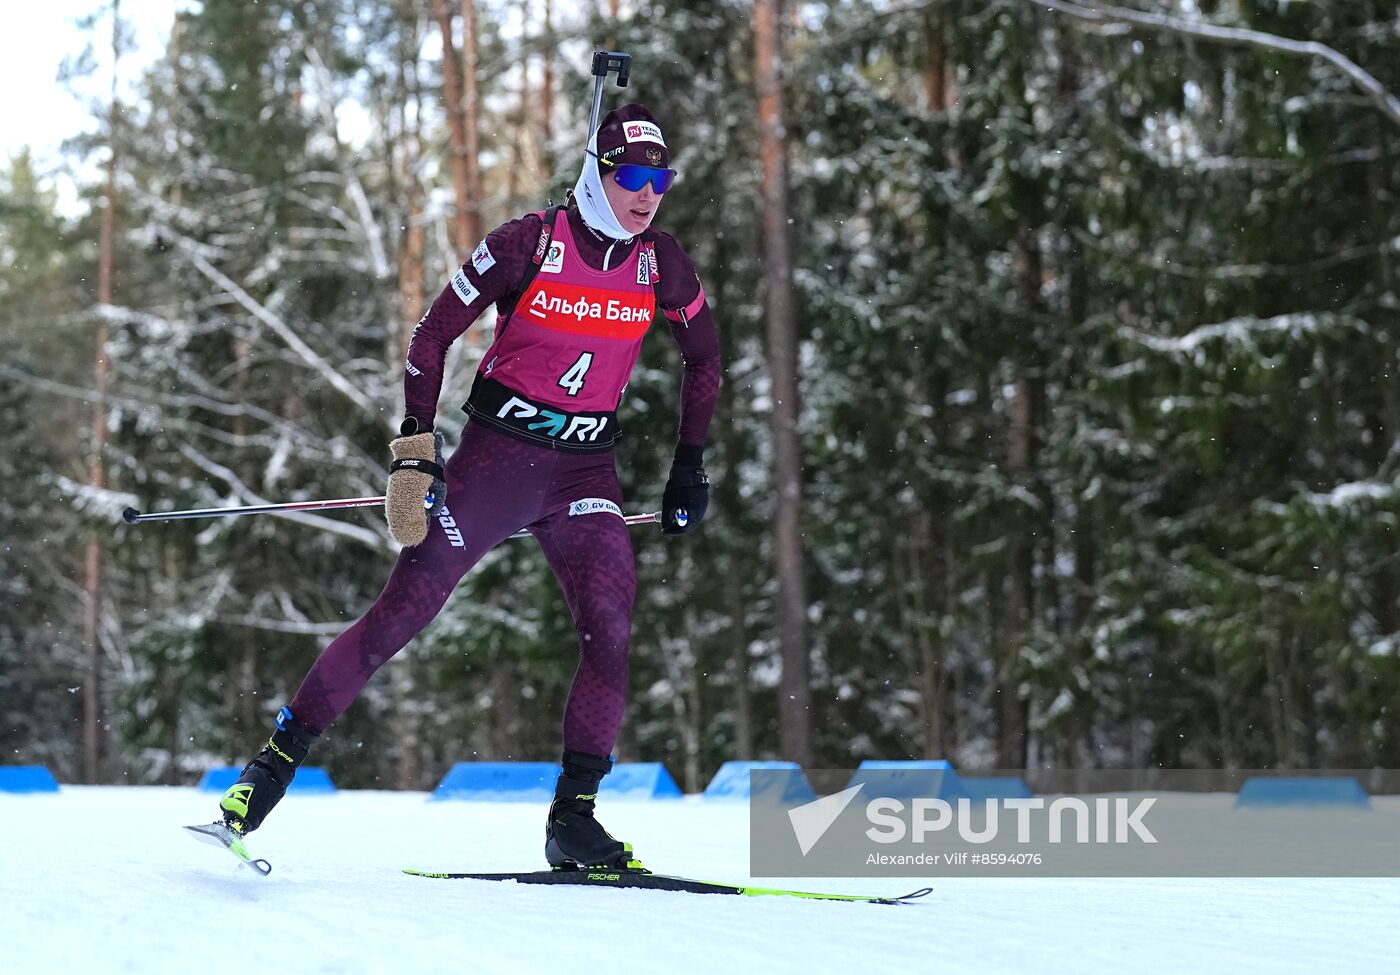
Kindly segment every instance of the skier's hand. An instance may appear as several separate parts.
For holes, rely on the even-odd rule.
[[[702,522],[707,511],[709,496],[709,480],[701,465],[702,451],[698,448],[679,447],[663,492],[662,511],[661,510],[663,535],[672,536],[687,534]]]
[[[446,495],[443,467],[444,438],[441,432],[427,431],[397,438],[390,445],[394,460],[391,464],[385,503],[386,515],[391,534],[401,545],[413,547],[426,539],[431,520],[444,506]]]

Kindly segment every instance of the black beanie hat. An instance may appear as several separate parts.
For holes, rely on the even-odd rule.
[[[629,164],[661,168],[668,168],[669,154],[661,129],[649,110],[644,105],[632,103],[613,110],[603,120],[597,135],[598,170],[605,175],[619,165]]]

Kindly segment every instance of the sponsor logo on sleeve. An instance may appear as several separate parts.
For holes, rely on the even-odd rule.
[[[651,142],[665,146],[661,131],[654,123],[642,121],[632,121],[624,124],[624,132],[627,143],[644,142]]]
[[[566,249],[564,243],[559,241],[551,241],[548,253],[543,262],[540,269],[540,273],[559,273],[563,271],[564,258]]]
[[[451,280],[451,285],[454,291],[465,305],[469,305],[481,295],[468,279],[464,271],[459,268]]]
[[[405,367],[407,372],[414,377],[419,377],[423,375],[422,371],[418,368],[409,360],[408,360]]]
[[[489,249],[487,242],[483,239],[472,254],[471,262],[478,275],[484,275],[489,269],[495,265],[496,261]]]
[[[620,517],[624,517],[619,507],[611,500],[596,498],[586,498],[574,502],[570,505],[569,512],[570,517],[601,513],[610,513]]]

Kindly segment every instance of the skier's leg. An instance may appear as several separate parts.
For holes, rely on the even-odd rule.
[[[631,624],[636,585],[635,565],[629,530],[622,518],[607,510],[571,516],[566,508],[531,527],[562,589],[576,626],[580,660],[564,711],[563,738],[565,749],[602,756],[608,755],[616,743],[626,702],[628,685]],[[618,504],[594,484],[594,497]]]
[[[469,425],[446,467],[447,505],[421,544],[402,550],[383,591],[366,613],[328,646],[312,667],[290,704],[298,722],[317,732],[325,729],[353,702],[373,674],[435,618],[460,579],[489,550],[536,516],[553,460],[550,452],[479,426]]]
[[[280,713],[273,736],[219,803],[226,823],[243,834],[256,829],[282,796],[317,736],[353,702],[373,674],[435,618],[458,581],[487,551],[537,515],[553,462],[550,452],[470,424],[445,470],[449,501],[423,543],[402,551],[384,589],[366,613],[326,647],[304,679],[291,704]]]
[[[606,866],[621,867],[634,863],[630,846],[610,836],[593,815],[600,780],[612,767],[610,754],[616,742],[626,701],[632,605],[635,597],[635,565],[627,526],[620,516],[620,492],[610,458],[604,468],[595,463],[570,483],[574,501],[531,527],[562,587],[578,632],[580,663],[565,707],[562,767],[546,826],[546,857],[552,865]]]
[[[354,701],[375,672],[435,618],[464,574],[492,547],[514,529],[505,528],[483,531],[494,518],[459,518],[453,512],[468,510],[454,498],[450,484],[444,519],[432,527],[425,542],[402,550],[382,591],[364,615],[331,642],[313,664],[291,702],[290,709],[300,723],[318,733],[326,728]]]

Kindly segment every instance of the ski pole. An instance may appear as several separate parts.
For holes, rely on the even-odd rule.
[[[611,71],[616,73],[618,87],[627,88],[630,76],[630,54],[621,52],[594,51],[591,72],[595,78],[595,83],[589,128],[586,134],[585,144],[597,130],[600,118],[602,98],[607,76]]]
[[[218,508],[192,509],[177,511],[144,513],[129,507],[122,512],[124,522],[134,525],[143,522],[238,516],[268,513],[323,510],[377,506],[385,504],[385,497],[375,497],[282,503]],[[624,522],[629,525],[661,522],[661,512],[657,512],[624,516]],[[528,531],[520,530],[509,537],[516,538],[528,536]]]

